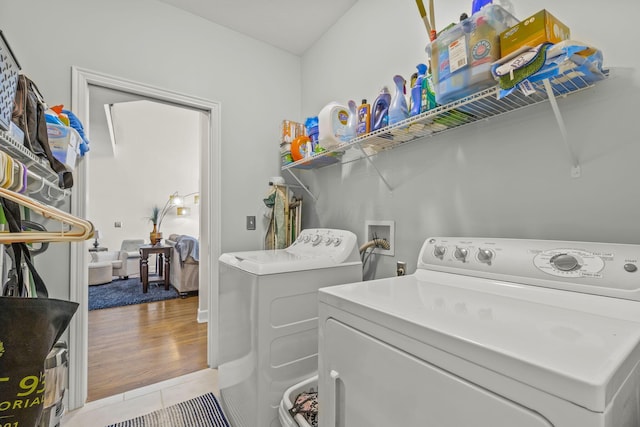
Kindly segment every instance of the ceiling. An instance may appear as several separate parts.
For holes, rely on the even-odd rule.
[[[182,10],[192,13],[205,19],[267,43],[297,55],[301,55],[321,37],[331,26],[355,4],[358,0],[158,0]]]

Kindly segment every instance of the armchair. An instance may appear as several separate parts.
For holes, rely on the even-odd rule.
[[[120,251],[125,266],[124,267],[125,274],[121,275],[126,279],[130,276],[139,276],[139,271],[140,255],[139,250],[140,246],[144,245],[144,239],[132,239],[128,240],[122,240]]]

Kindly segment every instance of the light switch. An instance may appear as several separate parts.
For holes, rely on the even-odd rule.
[[[122,222],[120,221],[115,221],[114,224],[114,228],[121,228],[122,226]]]

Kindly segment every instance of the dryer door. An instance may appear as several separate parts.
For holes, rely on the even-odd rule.
[[[322,408],[319,419],[321,427],[421,426],[452,427],[552,427],[551,423],[541,416],[504,398],[441,369],[333,319],[328,319],[324,327],[324,342],[321,350],[323,359],[323,371],[319,372],[320,380],[319,399]]]

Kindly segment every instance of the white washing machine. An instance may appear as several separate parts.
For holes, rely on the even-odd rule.
[[[317,291],[319,287],[362,281],[362,266],[355,234],[348,231],[327,229],[308,229],[301,232],[297,240],[288,249],[229,253],[223,254],[219,260],[219,382],[222,404],[233,427],[280,427],[277,409],[285,389],[317,373],[318,319],[318,306]]]
[[[320,289],[319,393],[320,427],[410,426],[425,425],[446,427],[639,427],[640,419],[640,245],[555,241],[463,238],[429,238],[423,245],[415,274]]]

